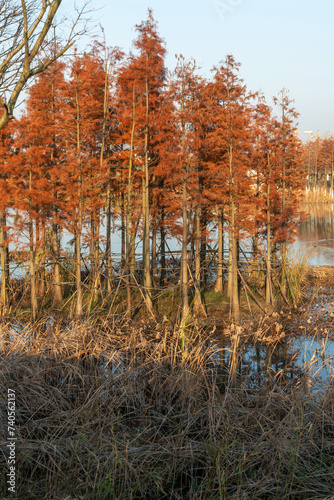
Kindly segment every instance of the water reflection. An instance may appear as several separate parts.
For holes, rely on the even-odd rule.
[[[287,337],[282,341],[273,345],[268,345],[259,342],[249,343],[229,342],[219,333],[210,343],[210,355],[206,368],[214,377],[221,391],[225,391],[226,387],[245,387],[251,390],[269,390],[274,386],[290,390],[297,385],[302,385],[308,391],[316,391],[333,377],[334,359],[334,340],[317,336],[304,335]],[[58,333],[51,333],[52,318],[38,333],[38,339],[30,325],[21,325],[13,323],[6,339],[2,337],[1,347],[6,357],[6,342],[14,347],[13,352],[28,351],[33,348],[37,338],[39,351],[46,355],[38,362],[45,363],[45,382],[51,385],[56,385],[66,392],[69,388],[69,383],[75,377],[79,378],[76,386],[84,394],[84,389],[91,380],[99,379],[101,391],[106,384],[112,390],[126,378],[139,377],[147,371],[147,358],[152,355],[150,349],[155,348],[153,343],[139,344],[139,348],[127,350],[114,346],[112,342],[91,356],[84,356],[81,341],[71,328]],[[62,351],[66,357],[70,351],[74,364],[61,363]],[[202,344],[203,352],[207,352],[207,341]],[[178,354],[181,361],[183,355],[181,350]],[[32,351],[36,356],[37,350]],[[72,397],[78,397],[78,393]]]
[[[291,247],[293,251],[306,250],[311,253],[311,257],[310,264],[314,266],[319,265],[334,265],[334,205],[328,205],[313,207],[305,206],[305,212],[309,213],[305,220],[299,225],[299,235],[297,239]]]
[[[211,358],[212,367],[216,372],[219,385],[221,389],[228,385],[237,386],[242,384],[249,389],[256,389],[273,385],[290,386],[302,383],[307,390],[317,390],[321,388],[324,382],[328,382],[333,375],[334,361],[334,341],[316,337],[312,338],[305,336],[291,338],[277,345],[247,344],[240,346],[228,343],[223,339],[217,339],[214,343],[214,353]]]

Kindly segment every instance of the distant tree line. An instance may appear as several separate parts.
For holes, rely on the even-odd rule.
[[[326,190],[334,190],[334,138],[333,134],[326,134],[324,135],[317,135],[313,138],[305,143],[303,147],[304,151],[304,162],[307,174],[307,187],[310,189],[322,187]]]

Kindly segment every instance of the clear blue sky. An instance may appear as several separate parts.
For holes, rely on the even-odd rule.
[[[109,0],[92,0],[92,6],[99,10],[94,15],[104,27],[108,45],[117,45],[128,51],[136,34],[133,26],[146,18],[147,8],[152,7],[155,19],[159,22],[159,33],[165,39],[168,52],[166,63],[169,69],[173,68],[175,61],[174,55],[182,53],[187,59],[193,57],[206,75],[210,74],[209,70],[228,54],[232,54],[241,65],[240,74],[250,90],[262,90],[266,97],[268,103],[272,105],[272,96],[277,94],[282,87],[289,89],[290,95],[295,101],[295,107],[300,114],[298,130],[320,130],[320,133],[334,132],[333,112],[334,108],[334,65],[333,56],[334,26],[334,2],[329,0],[278,0],[136,0],[113,1]],[[64,5],[68,9],[73,0],[65,0]],[[77,0],[78,5],[83,0]]]

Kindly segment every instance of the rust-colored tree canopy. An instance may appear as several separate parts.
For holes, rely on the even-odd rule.
[[[195,61],[186,61],[182,55],[178,57],[175,70],[169,73],[165,65],[166,46],[158,31],[157,23],[149,9],[147,19],[137,25],[133,49],[129,55],[95,40],[83,54],[76,51],[65,59],[57,59],[63,49],[55,44],[46,49],[56,57],[45,54],[45,63],[41,60],[27,94],[24,112],[1,131],[0,140],[0,210],[3,242],[2,275],[7,277],[2,289],[2,311],[8,306],[8,251],[9,243],[21,251],[22,259],[29,257],[32,310],[35,317],[45,293],[49,295],[52,305],[61,304],[65,296],[73,305],[72,312],[80,317],[115,288],[127,289],[125,313],[132,315],[134,290],[138,290],[149,314],[154,316],[156,307],[155,296],[166,287],[180,287],[182,319],[187,318],[192,302],[198,314],[206,314],[200,291],[216,282],[216,291],[222,292],[226,281],[233,319],[238,320],[240,288],[245,279],[239,264],[242,244],[245,240],[255,259],[263,258],[266,263],[266,299],[268,306],[272,301],[271,261],[285,257],[287,243],[293,239],[300,215],[299,200],[305,185],[333,182],[334,149],[332,137],[310,141],[303,148],[295,132],[297,114],[285,89],[274,99],[278,117],[259,94],[250,92],[239,75],[240,66],[230,54],[212,69],[211,79],[201,75]],[[171,238],[183,245],[181,255],[173,254],[169,246]],[[115,230],[119,234],[120,251],[114,252],[111,235]]]

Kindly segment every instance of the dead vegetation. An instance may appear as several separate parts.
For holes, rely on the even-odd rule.
[[[268,379],[265,385],[251,386],[244,380],[236,379],[233,355],[227,372],[219,370],[217,347],[195,327],[182,330],[172,329],[168,326],[103,322],[93,325],[84,322],[58,326],[50,319],[32,330],[26,329],[14,335],[4,325],[1,332],[0,385],[1,396],[0,457],[1,498],[6,498],[6,403],[8,386],[16,391],[17,464],[17,490],[20,498],[39,499],[47,498],[104,499],[310,499],[331,498],[334,486],[333,452],[334,448],[334,385],[331,379],[317,392],[307,391],[308,382],[301,373],[297,381],[281,383],[279,376]]]

